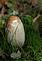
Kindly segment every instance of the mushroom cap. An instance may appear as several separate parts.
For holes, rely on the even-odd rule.
[[[20,22],[20,18],[16,16],[10,16],[7,21],[6,24],[6,26],[10,32],[12,31],[12,27],[14,27]]]
[[[22,47],[24,43],[25,40],[25,32],[24,31],[23,23],[21,22],[20,18],[16,16],[10,16],[7,22],[6,22],[6,27],[10,31],[8,32],[8,40],[11,40],[12,42],[11,43],[12,45],[16,44],[16,45],[18,45],[19,47]],[[13,39],[12,39],[12,36],[13,36]],[[14,38],[16,39],[14,40]],[[15,37],[14,36],[15,36]],[[15,41],[16,40],[16,41]]]

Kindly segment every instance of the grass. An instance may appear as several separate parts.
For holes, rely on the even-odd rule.
[[[24,27],[25,30],[25,43],[22,49],[24,50],[24,51],[27,54],[27,56],[23,56],[23,54],[20,59],[13,59],[9,57],[8,58],[4,58],[4,60],[6,60],[7,61],[8,60],[8,61],[14,61],[15,60],[15,61],[42,61],[42,39],[40,39],[39,33],[33,29],[33,25],[32,25],[32,17],[28,15],[26,16],[21,17],[21,20],[22,20]],[[3,50],[6,53],[10,55],[12,51],[16,50],[15,49],[13,50],[13,47],[11,46],[12,45],[7,42],[7,38],[5,36],[7,35],[4,33],[4,28],[0,30],[1,32],[0,32],[0,48],[1,48],[1,50]],[[3,60],[3,57],[2,60]],[[0,59],[1,60],[1,58]],[[4,36],[5,35],[5,36]],[[4,37],[5,37],[5,38]],[[25,54],[24,54],[25,55]]]
[[[35,12],[34,13],[32,13],[32,16],[29,15],[21,16],[21,20],[24,26],[24,29],[25,29],[25,43],[24,43],[24,46],[22,48],[24,52],[28,55],[26,57],[25,54],[23,54],[23,52],[22,52],[22,55],[20,59],[13,59],[10,57],[8,56],[8,57],[5,56],[4,58],[0,56],[0,61],[3,61],[4,60],[4,61],[42,61],[42,37],[40,38],[40,35],[39,34],[38,31],[35,31],[32,24],[33,17],[32,16],[35,16]],[[5,32],[5,25],[3,24],[3,22],[6,22],[7,19],[8,19],[9,16],[11,16],[11,15],[17,15],[17,14],[13,14],[14,8],[12,3],[14,2],[11,0],[9,1],[9,3],[8,3],[8,10],[7,11],[8,11],[8,15],[3,17],[2,19],[0,19],[0,50],[3,51],[7,54],[10,55],[12,51],[13,52],[15,50],[15,48],[13,49],[13,47],[11,46],[11,44],[8,43],[7,41],[7,36]],[[18,14],[20,16],[20,15]],[[37,14],[37,13],[36,13]],[[33,14],[34,14],[34,15]],[[3,53],[3,52],[2,52]],[[3,56],[3,55],[2,56]]]

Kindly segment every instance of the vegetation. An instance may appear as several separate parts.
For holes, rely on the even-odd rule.
[[[7,15],[0,18],[0,61],[3,61],[4,60],[4,61],[14,61],[15,60],[15,61],[42,61],[42,37],[40,37],[40,33],[37,30],[34,29],[34,27],[33,27],[33,18],[39,14],[37,14],[37,10],[34,11],[34,10],[32,11],[32,7],[28,3],[29,7],[30,7],[31,11],[28,11],[29,13],[28,14],[25,14],[23,13],[23,15],[21,15],[21,12],[19,12],[14,10],[15,3],[13,3],[13,1],[12,0],[9,0],[7,6],[8,6],[7,11],[8,14]],[[16,15],[19,16],[24,26],[24,29],[25,29],[25,43],[24,43],[24,46],[22,47],[23,51],[20,52],[22,53],[21,58],[18,59],[16,58],[16,59],[14,59],[10,57],[11,52],[15,51],[15,48],[13,49],[12,45],[8,43],[8,41],[7,41],[7,34],[5,33],[5,24],[6,24],[6,22],[9,16],[11,16],[11,15]],[[25,4],[25,0],[22,0],[22,3],[24,3]],[[15,0],[14,1],[15,2]],[[13,5],[14,4],[14,6]],[[29,8],[28,8],[29,9]],[[27,11],[26,12],[27,12]],[[36,13],[35,12],[36,12]],[[38,12],[39,13],[39,12]]]

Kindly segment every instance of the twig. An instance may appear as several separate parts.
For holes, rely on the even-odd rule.
[[[33,24],[40,16],[40,14],[38,14],[38,16],[33,19]]]

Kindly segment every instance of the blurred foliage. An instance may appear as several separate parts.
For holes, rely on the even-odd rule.
[[[42,0],[38,0],[39,9],[42,10]]]
[[[25,44],[24,43],[23,50],[29,55],[25,57],[22,55],[22,58],[21,59],[16,59],[16,61],[22,61],[23,60],[23,61],[26,60],[26,61],[29,60],[32,61],[32,60],[35,61],[36,60],[36,61],[42,60],[42,41],[40,39],[39,33],[33,29],[33,26],[32,26],[32,21],[33,20],[31,16],[28,15],[26,16],[21,17],[21,19],[24,25],[25,33],[26,36],[25,37],[26,39],[25,39]],[[3,30],[2,29],[0,30],[0,47],[4,52],[8,53],[10,56],[11,52],[13,52],[15,50],[15,48],[13,49],[13,47],[11,46],[12,45],[7,42],[6,34],[4,33],[4,29]],[[11,60],[14,60],[10,58],[9,60],[11,59]],[[26,59],[28,59],[26,60]],[[4,36],[5,35],[5,36]],[[24,58],[23,57],[24,57]],[[23,58],[23,59],[22,58]],[[40,58],[41,58],[41,59]]]
[[[2,60],[3,61],[4,60],[5,61],[6,60],[6,61],[14,61],[15,60],[15,61],[42,61],[42,38],[41,39],[39,34],[38,31],[36,31],[34,30],[33,25],[32,25],[33,17],[35,17],[35,15],[37,15],[38,14],[38,10],[32,9],[31,5],[28,4],[27,0],[23,0],[21,1],[21,0],[19,0],[19,1],[17,0],[19,2],[22,4],[23,7],[25,8],[23,5],[25,5],[26,4],[26,7],[27,7],[26,10],[25,9],[21,9],[24,10],[22,13],[24,13],[23,15],[21,15],[21,10],[19,9],[19,11],[16,11],[14,9],[15,0],[14,0],[14,3],[13,0],[10,0],[8,1],[8,5],[7,6],[8,6],[7,12],[8,11],[8,14],[6,16],[4,16],[2,18],[0,18],[0,51],[2,51],[5,52],[6,54],[10,55],[12,51],[12,52],[15,51],[15,48],[12,47],[11,44],[10,44],[7,42],[7,36],[5,32],[5,23],[10,15],[11,16],[11,15],[18,15],[21,18],[22,22],[23,22],[24,28],[25,29],[25,43],[23,47],[23,50],[26,52],[27,55],[26,57],[22,54],[22,57],[20,59],[13,59],[11,57],[9,57],[8,58],[6,57],[4,59],[3,58],[2,59],[0,58],[0,61]],[[26,15],[26,14],[29,14],[29,15]],[[26,12],[26,14],[25,13]],[[21,6],[20,6],[21,7]],[[16,9],[17,9],[17,8]],[[28,9],[27,8],[28,8]],[[33,10],[33,11],[32,11]],[[28,12],[28,13],[27,13]]]

